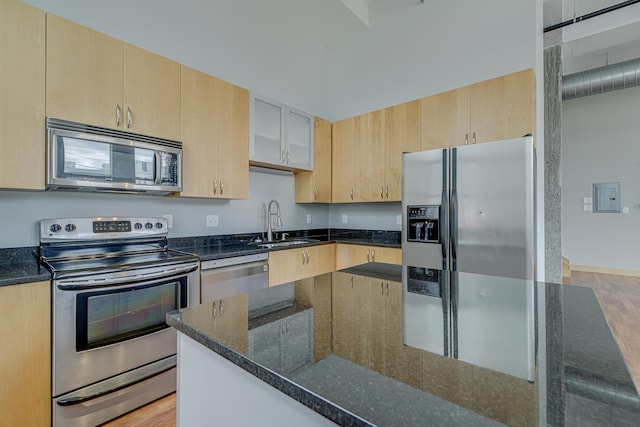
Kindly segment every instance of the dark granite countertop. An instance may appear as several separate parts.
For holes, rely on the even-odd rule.
[[[6,286],[27,283],[50,280],[51,276],[48,270],[40,266],[34,253],[38,249],[34,247],[23,247],[21,248],[10,248],[0,249],[0,286]]]
[[[200,257],[201,261],[270,252],[270,251],[291,249],[291,247],[261,248],[251,242],[264,233],[251,233],[229,235],[175,238],[168,239],[169,248],[194,254]],[[311,239],[308,244],[295,245],[296,248],[336,242],[393,247],[400,248],[400,231],[321,229],[286,231],[288,240],[296,238]],[[37,247],[21,247],[17,248],[0,248],[0,286],[6,286],[48,280],[52,277],[48,271],[40,266],[36,257]]]
[[[298,311],[294,306],[313,308],[313,329],[307,333],[314,346],[308,365],[291,373],[270,365],[251,346],[252,326],[246,327],[234,340],[222,339],[210,326],[211,304],[205,304],[173,312],[166,317],[170,325],[279,390],[341,425],[411,426],[424,424],[428,418],[430,425],[595,425],[632,426],[640,419],[640,401],[626,366],[596,299],[591,289],[464,273],[454,273],[373,263],[322,276],[318,280],[295,282],[293,307],[249,320],[247,324],[264,326]],[[558,308],[543,316],[538,313],[550,305]],[[553,365],[561,366],[559,375],[554,372]],[[562,338],[558,341],[548,339],[555,334]],[[276,287],[256,292],[275,292]],[[402,285],[403,274],[409,284]]]

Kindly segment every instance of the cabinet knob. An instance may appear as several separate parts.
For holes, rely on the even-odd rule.
[[[476,132],[474,132],[472,138],[472,144],[476,144]]]

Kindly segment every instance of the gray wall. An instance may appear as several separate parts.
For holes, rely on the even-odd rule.
[[[640,270],[640,246],[637,241],[640,234],[640,122],[637,115],[640,110],[640,87],[628,89],[563,102],[562,113],[562,240],[563,254],[572,264],[622,269]],[[592,197],[592,183],[620,181],[622,205],[629,207],[629,214],[599,213],[583,212],[583,197]]]
[[[2,236],[0,240],[0,247],[37,246],[39,239],[37,225],[39,220],[44,218],[98,216],[160,216],[166,214],[173,215],[174,228],[169,230],[169,237],[228,234],[246,232],[261,232],[266,230],[265,213],[266,206],[271,199],[278,200],[281,209],[283,230],[298,229],[324,228],[328,226],[328,205],[316,204],[294,204],[294,177],[250,172],[250,194],[248,200],[233,200],[229,201],[167,197],[61,192],[22,192],[0,191],[0,217],[2,221]],[[206,228],[206,218],[208,214],[219,215],[219,228]],[[311,215],[312,224],[306,224],[307,213]]]

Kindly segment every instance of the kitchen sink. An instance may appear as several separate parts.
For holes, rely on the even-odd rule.
[[[273,248],[293,246],[318,242],[318,240],[312,239],[293,239],[291,240],[284,240],[269,242],[258,244],[258,247],[263,248]]]

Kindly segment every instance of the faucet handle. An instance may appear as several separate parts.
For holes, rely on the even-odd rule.
[[[284,241],[289,234],[290,233],[283,233],[285,232],[281,233],[281,240]]]

